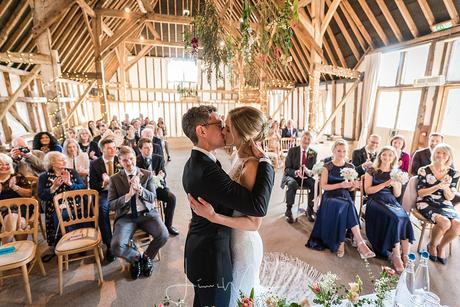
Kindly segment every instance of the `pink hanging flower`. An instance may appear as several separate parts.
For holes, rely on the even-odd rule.
[[[240,300],[240,301],[243,307],[253,307],[253,299],[248,297],[246,297],[241,299]]]
[[[322,291],[321,290],[320,286],[318,282],[314,282],[311,287],[312,291],[316,294],[318,294]]]

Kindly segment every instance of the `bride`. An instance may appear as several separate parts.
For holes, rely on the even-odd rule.
[[[233,280],[231,287],[230,307],[236,306],[241,292],[245,296],[249,296],[253,287],[256,294],[260,292],[259,273],[263,255],[263,243],[258,231],[262,221],[262,217],[253,217],[244,215],[236,210],[231,217],[216,213],[211,205],[203,199],[199,199],[199,205],[191,205],[195,213],[207,219],[213,223],[220,224],[232,228],[231,241],[231,248],[233,267]],[[225,122],[225,127],[222,131],[227,145],[234,145],[238,149],[233,156],[232,166],[228,176],[252,192],[255,181],[259,160],[252,154],[251,144],[262,141],[265,137],[267,125],[266,120],[262,112],[252,107],[239,107],[230,111]]]

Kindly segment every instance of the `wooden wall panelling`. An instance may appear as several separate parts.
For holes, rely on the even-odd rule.
[[[335,80],[333,81],[332,82],[332,87],[331,85],[332,91],[332,110],[335,110],[337,105],[337,84]],[[334,136],[336,133],[336,119],[334,119],[331,123],[331,132]]]

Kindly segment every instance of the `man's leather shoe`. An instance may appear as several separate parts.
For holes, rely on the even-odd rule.
[[[142,258],[140,258],[140,259],[132,263],[130,267],[130,274],[132,279],[135,280],[139,278],[141,273],[141,264]]]
[[[145,277],[149,277],[152,275],[153,269],[153,260],[152,260],[148,257],[145,254],[141,259],[141,265],[142,275]]]
[[[291,208],[287,208],[285,213],[286,221],[289,223],[294,223],[294,220],[292,214]]]
[[[115,260],[115,256],[111,253],[110,249],[107,249],[105,257],[106,261],[109,263],[113,262]]]
[[[316,216],[312,209],[307,209],[306,214],[307,218],[309,222],[314,222],[316,218]]]
[[[175,236],[179,235],[179,231],[173,226],[169,226],[171,227],[168,227],[168,231],[170,235]]]

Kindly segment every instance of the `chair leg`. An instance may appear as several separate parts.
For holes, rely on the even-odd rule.
[[[449,245],[449,256],[452,256],[452,242],[450,242]]]
[[[37,246],[36,259],[37,262],[38,260],[39,267],[41,272],[43,276],[46,276],[46,272],[41,258],[40,255],[38,248]]]
[[[69,269],[69,255],[65,255],[65,261],[64,259],[65,266],[65,270],[68,271]]]
[[[38,214],[39,224],[42,235],[45,241],[47,240],[46,232],[44,227],[43,224],[41,216],[41,214]]]
[[[99,284],[102,285],[103,281],[103,277],[101,265],[99,251],[99,247],[97,247],[93,249],[95,257],[96,263],[96,264],[99,276]]]
[[[62,295],[63,293],[63,257],[65,256],[61,255],[58,255],[58,280],[59,294]]]
[[[424,236],[426,228],[427,227],[426,223],[424,223],[420,226],[422,227],[421,229],[421,233],[417,249],[417,252],[420,252],[421,250],[422,243]]]
[[[30,286],[28,274],[27,265],[23,265],[21,268],[24,282],[24,285],[28,302],[28,304],[32,304],[32,298]]]

